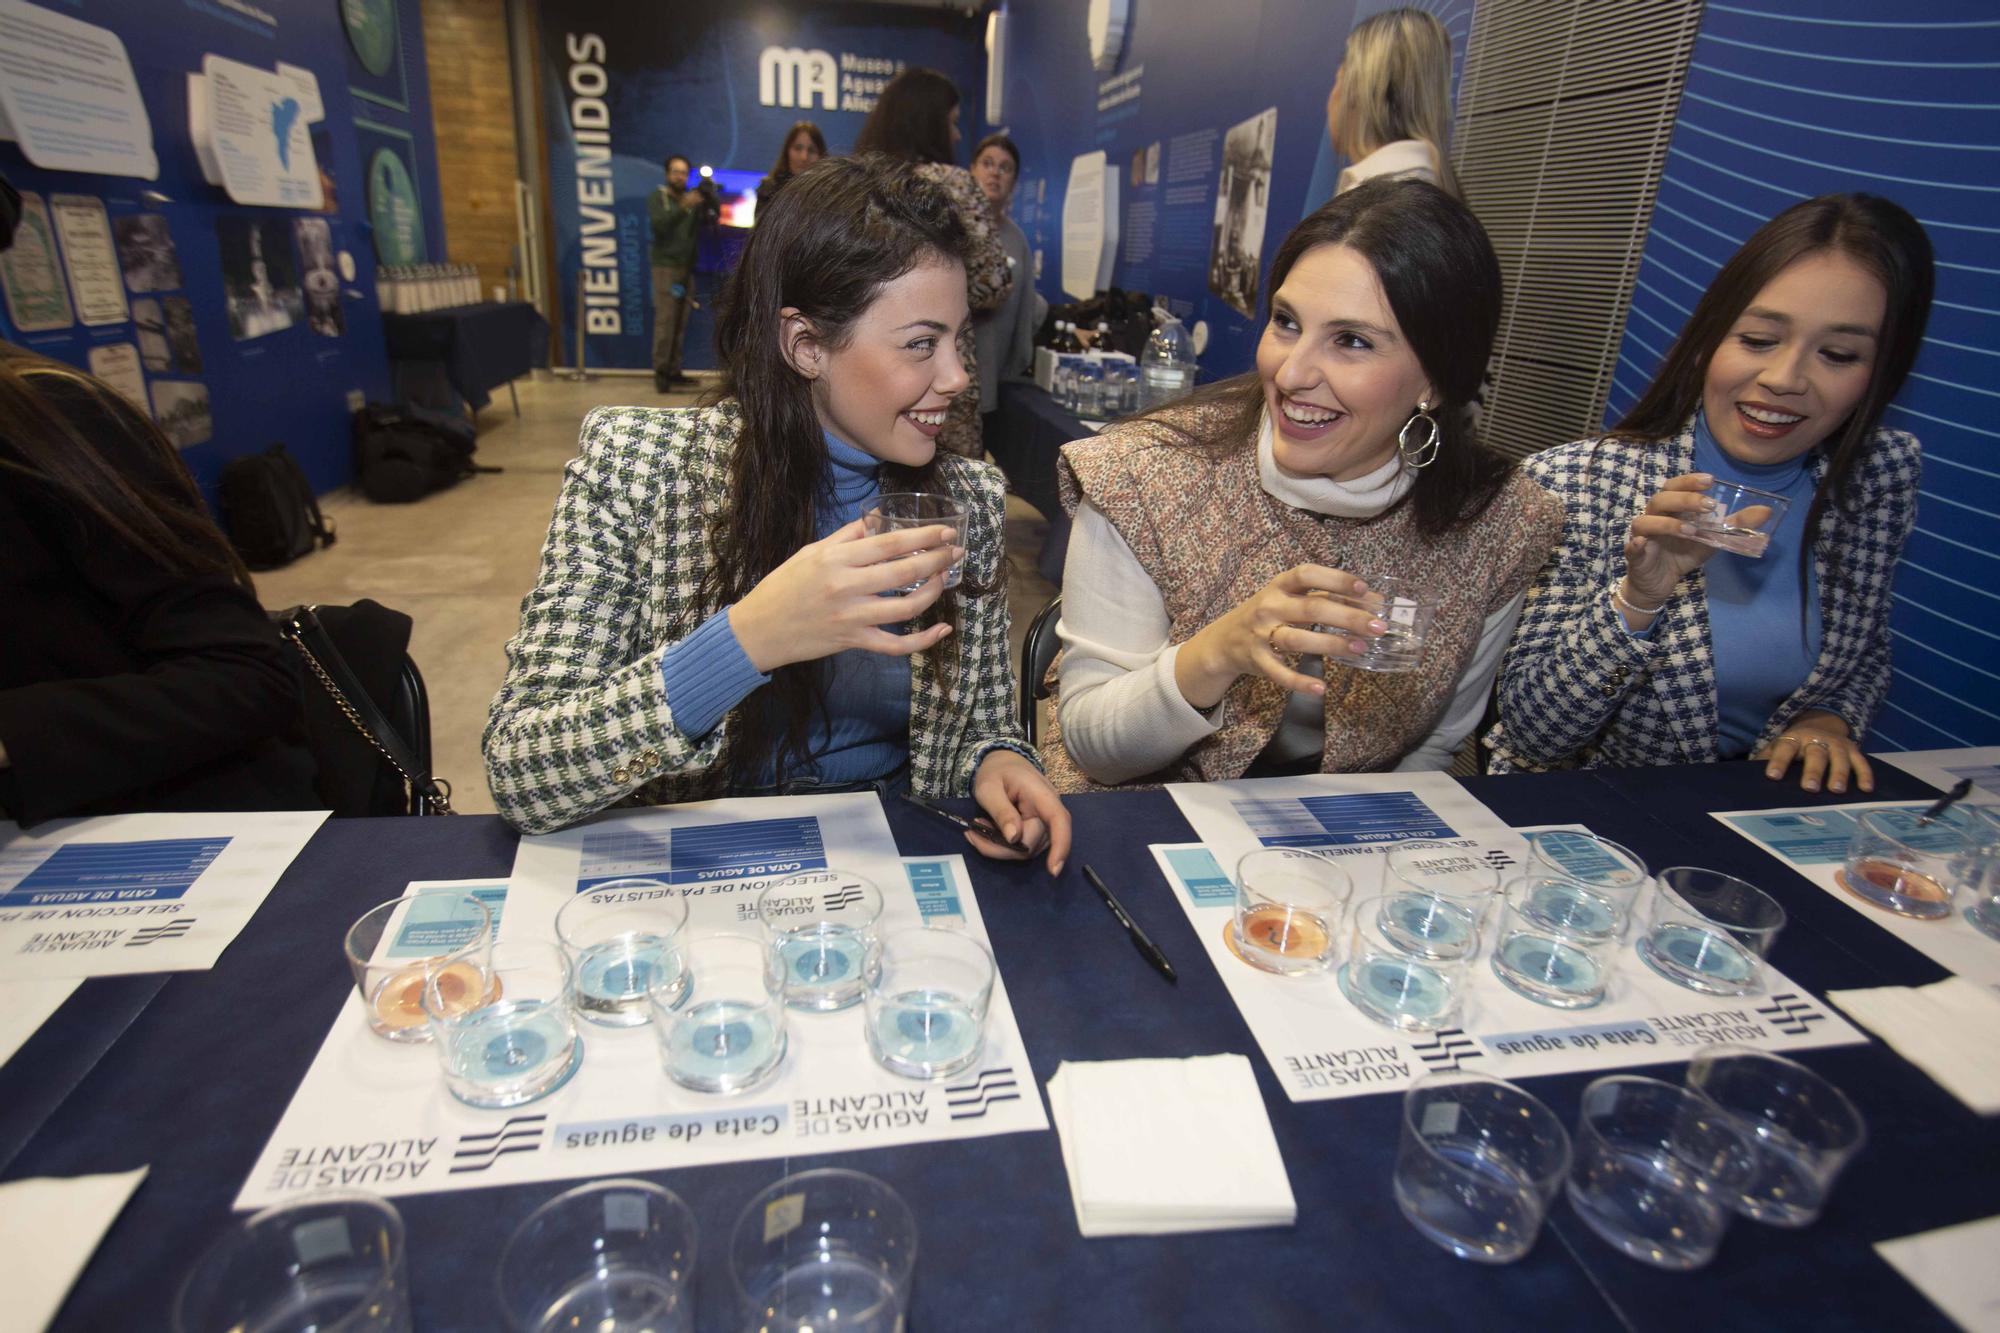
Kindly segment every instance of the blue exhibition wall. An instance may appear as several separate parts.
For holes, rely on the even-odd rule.
[[[1926,455],[1918,518],[1897,579],[1892,631],[1894,686],[1876,721],[1871,749],[1915,749],[2000,743],[2000,372],[2000,17],[1990,0],[1918,0],[1888,8],[1873,0],[1822,0],[1786,16],[1762,11],[1784,6],[1709,2],[1696,45],[1609,402],[1613,420],[1634,402],[1717,268],[1764,220],[1799,199],[1829,192],[1864,191],[1895,198],[1925,223],[1938,258],[1937,297],[1915,372],[1885,420],[1920,438]]]
[[[426,257],[445,257],[419,0],[46,0],[43,7],[115,32],[127,50],[150,122],[160,172],[157,180],[42,170],[29,164],[16,143],[0,141],[0,170],[24,193],[101,198],[121,247],[136,234],[157,247],[162,224],[172,243],[171,261],[153,264],[136,289],[128,267],[125,293],[131,320],[24,332],[0,309],[0,336],[81,368],[118,345],[139,345],[146,395],[213,505],[219,472],[226,461],[282,440],[300,461],[315,489],[324,492],[350,480],[349,394],[385,399],[391,387],[375,291],[371,183],[407,180],[417,206],[397,230]],[[187,81],[209,53],[269,71],[281,62],[313,72],[324,107],[324,120],[311,125],[314,150],[333,196],[325,212],[242,206],[205,179],[190,136]],[[265,264],[277,297],[261,303],[272,314],[249,320],[229,296],[252,252]],[[352,256],[355,277],[336,281],[342,251]]]
[[[754,181],[771,169],[788,128],[799,118],[817,122],[835,155],[849,151],[881,84],[903,66],[929,66],[948,74],[961,90],[963,123],[971,139],[983,91],[982,23],[956,14],[895,6],[776,0],[750,7],[730,0],[676,0],[670,9],[620,0],[568,0],[539,7],[552,220],[566,354],[573,356],[579,281],[586,271],[586,364],[596,369],[650,367],[651,315],[647,197],[663,183],[663,159],[671,152]],[[711,242],[700,263],[695,294],[705,307],[690,320],[685,365],[710,367],[708,310],[729,255]]]

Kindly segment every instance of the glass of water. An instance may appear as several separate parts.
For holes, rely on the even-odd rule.
[[[902,1333],[917,1250],[917,1231],[911,1209],[893,1188],[872,1176],[845,1169],[817,1169],[785,1177],[760,1192],[745,1207],[734,1228],[729,1255],[729,1273],[747,1327],[767,1333]]]
[[[1707,493],[1714,507],[1688,516],[1695,529],[1691,539],[1721,550],[1755,559],[1763,556],[1789,507],[1790,499],[1784,495],[1717,478]]]
[[[1460,1071],[1427,1074],[1412,1085],[1404,1095],[1400,1149],[1393,1177],[1395,1198],[1405,1217],[1428,1238],[1459,1258],[1494,1264],[1517,1261],[1533,1247],[1546,1211],[1570,1167],[1570,1140],[1560,1120],[1543,1103],[1515,1085],[1483,1074]]]
[[[1665,1269],[1684,1271],[1701,1267],[1714,1257],[1742,1193],[1756,1172],[1754,1145],[1740,1122],[1697,1090],[1642,1077],[1621,1075],[1598,1079],[1585,1089],[1574,1139],[1574,1161],[1565,1190],[1576,1213],[1603,1239],[1632,1258]]]
[[[929,493],[886,493],[879,496],[862,515],[867,535],[874,536],[895,531],[943,526],[952,530],[951,545],[964,547],[966,531],[966,509],[963,503],[949,496]],[[956,588],[961,581],[963,562],[962,556],[943,573],[944,589]],[[889,590],[883,595],[904,595],[922,586],[922,580],[903,587]]]
[[[1720,1046],[1698,1051],[1687,1072],[1686,1082],[1741,1122],[1752,1133],[1758,1169],[1736,1203],[1739,1213],[1768,1224],[1794,1228],[1807,1226],[1818,1218],[1840,1172],[1866,1142],[1866,1126],[1858,1110],[1840,1090],[1813,1071],[1789,1059],[1742,1047]]]
[[[690,911],[680,888],[656,879],[629,878],[606,881],[575,895],[557,912],[556,933],[572,969],[572,1002],[580,1017],[603,1026],[630,1027],[650,1021],[648,994],[661,981],[684,998],[689,984],[679,940]]]
[[[1429,1031],[1450,1026],[1459,1012],[1467,982],[1470,954],[1447,959],[1431,958],[1407,947],[1383,925],[1388,916],[1387,894],[1358,903],[1353,914],[1348,955],[1337,974],[1339,986],[1350,1002],[1374,1021],[1402,1030]]]
[[[966,1070],[978,1060],[996,972],[993,956],[979,940],[957,931],[922,926],[889,933],[882,941],[879,970],[866,988],[866,1037],[873,1056],[892,1073],[919,1079],[942,1079]]]
[[[375,906],[355,921],[345,937],[345,951],[372,1032],[395,1042],[420,1043],[432,1040],[422,997],[427,976],[436,975],[442,1000],[464,1009],[479,1003],[492,941],[491,915],[487,905],[468,893],[443,888],[423,890]]]
[[[1952,870],[1955,892],[1964,898],[1963,915],[1974,928],[1991,938],[2000,941],[2000,812],[1991,807],[1976,807],[1971,812],[1975,828],[1966,850],[1954,865]]]
[[[771,967],[762,937],[736,932],[689,933],[684,939],[692,990],[677,998],[663,981],[649,995],[665,1071],[675,1083],[701,1093],[740,1093],[762,1084],[780,1068],[788,1045],[782,985]]]
[[[1568,830],[1552,830],[1526,835],[1530,850],[1529,871],[1534,882],[1525,889],[1524,909],[1546,924],[1575,934],[1614,939],[1623,938],[1638,898],[1649,877],[1645,863],[1629,849],[1593,834]]]
[[[1338,662],[1349,667],[1384,673],[1400,673],[1414,671],[1421,665],[1428,637],[1441,603],[1414,578],[1394,575],[1364,577],[1367,591],[1358,595],[1317,592],[1313,596],[1328,598],[1342,605],[1363,611],[1387,624],[1386,632],[1368,641],[1367,650],[1359,657],[1342,656]],[[1315,624],[1316,632],[1346,633]]]
[[[1616,936],[1582,933],[1554,924],[1528,910],[1529,895],[1538,881],[1528,876],[1513,883],[1503,901],[1491,964],[1492,972],[1513,991],[1534,1002],[1559,1009],[1579,1009],[1593,1006],[1604,1000],[1621,944]]]
[[[1482,926],[1500,881],[1500,872],[1473,849],[1427,839],[1397,843],[1385,856],[1385,911],[1384,930],[1413,952],[1432,958],[1468,957],[1477,952]]]
[[[196,1261],[176,1297],[171,1321],[175,1333],[233,1333],[254,1328],[259,1333],[408,1333],[412,1326],[403,1221],[387,1200],[356,1191],[310,1194],[233,1223]]]
[[[757,901],[757,913],[768,935],[772,966],[781,978],[785,1003],[796,1009],[819,1011],[841,1010],[861,1001],[867,980],[878,966],[878,923],[885,903],[879,889],[866,878],[845,871],[833,870],[798,875],[765,887]]]
[[[691,1333],[695,1326],[691,1288],[697,1241],[697,1224],[691,1209],[674,1192],[643,1180],[611,1179],[574,1188],[544,1203],[515,1230],[501,1255],[496,1276],[499,1298],[511,1328],[519,1333],[549,1333],[587,1329],[595,1333]]]
[[[1342,915],[1352,892],[1352,882],[1346,871],[1329,858],[1306,850],[1273,848],[1249,853],[1239,860],[1236,870],[1236,893],[1231,942],[1239,958],[1261,970],[1286,975],[1317,973],[1330,969],[1337,956]]]
[[[1975,839],[1975,814],[1963,807],[1947,809],[1927,824],[1919,824],[1921,809],[1884,809],[1859,812],[1840,878],[1845,888],[1870,904],[1903,916],[1934,920],[1950,914],[1957,878],[1953,873],[1954,864]]]
[[[504,941],[494,945],[484,981],[484,1003],[464,1009],[443,986],[444,974],[435,974],[424,984],[424,1002],[441,1058],[446,1086],[458,1100],[479,1108],[506,1108],[533,1101],[565,1085],[580,1065],[584,1047],[569,1000],[572,980],[568,957],[555,945],[530,941]]]
[[[1708,994],[1734,996],[1755,994],[1763,989],[1764,960],[1787,919],[1784,910],[1770,895],[1743,881],[1716,871],[1690,867],[1674,867],[1661,871],[1648,931],[1636,947],[1641,958],[1657,973],[1683,987]]]

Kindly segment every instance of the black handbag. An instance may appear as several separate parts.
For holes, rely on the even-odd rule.
[[[352,630],[350,637],[361,649],[400,659],[376,664],[384,669],[371,674],[396,681],[393,692],[419,741],[415,745],[389,718],[351,666],[318,614],[323,607],[301,606],[273,615],[282,636],[295,647],[330,707],[308,707],[308,733],[321,770],[321,791],[339,815],[405,814],[422,815],[452,814],[449,783],[429,771],[428,708],[420,675],[406,653],[409,618],[365,599],[351,608],[324,608],[339,613]],[[394,777],[378,771],[386,762]]]

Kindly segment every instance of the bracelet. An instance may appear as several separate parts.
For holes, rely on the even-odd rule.
[[[1664,602],[1659,606],[1648,608],[1636,605],[1628,601],[1620,592],[1618,583],[1614,583],[1610,591],[1611,598],[1616,605],[1635,614],[1644,615],[1658,615],[1664,608]]]

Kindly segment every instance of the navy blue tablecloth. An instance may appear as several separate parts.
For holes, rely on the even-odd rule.
[[[441,375],[446,385],[476,411],[490,403],[490,391],[547,364],[549,327],[532,305],[524,302],[484,303],[417,314],[384,314],[383,323],[386,346],[398,376],[400,397],[446,411],[455,408],[452,402],[439,400],[421,381]]]
[[[1873,1133],[1817,1227],[1796,1233],[1737,1222],[1712,1266],[1694,1275],[1659,1274],[1610,1250],[1558,1202],[1539,1246],[1520,1264],[1494,1269],[1452,1260],[1400,1218],[1389,1191],[1401,1099],[1392,1095],[1293,1105],[1278,1085],[1146,849],[1193,835],[1163,792],[1076,797],[1077,847],[1065,875],[968,858],[1038,1086],[1064,1061],[1237,1052],[1251,1056],[1300,1208],[1294,1228],[1159,1238],[1079,1239],[1054,1134],[1028,1134],[654,1173],[689,1202],[701,1223],[700,1328],[731,1327],[719,1260],[741,1203],[781,1173],[824,1164],[848,1165],[891,1181],[912,1201],[922,1235],[911,1327],[917,1333],[993,1329],[1635,1328],[1949,1329],[1949,1324],[1868,1249],[1874,1241],[1987,1216],[2000,1200],[2000,1126],[1981,1121],[1879,1044],[1805,1055],[1860,1104]],[[516,838],[496,818],[330,821],[214,971],[174,977],[6,1169],[7,1178],[153,1167],[54,1325],[63,1331],[155,1326],[195,1249],[228,1223],[228,1205],[315,1054],[350,985],[337,943],[351,917],[414,879],[500,875],[510,867]],[[1808,989],[1934,980],[1937,967],[1708,818],[1707,810],[1813,803],[1741,764],[1623,774],[1576,773],[1469,780],[1471,791],[1513,824],[1580,821],[1632,847],[1657,867],[1686,861],[1742,870],[1780,896],[1794,915],[1772,960]],[[512,1227],[561,1185],[545,1184],[398,1199],[408,1226],[419,1329],[495,1329],[492,1262]],[[1100,870],[1182,972],[1178,988],[1153,974],[1077,876],[1083,861]],[[906,855],[964,850],[953,831],[895,803],[887,817]],[[1585,1076],[1531,1079],[1531,1089],[1572,1122]],[[1916,798],[1929,789],[1884,770],[1881,796]]]

